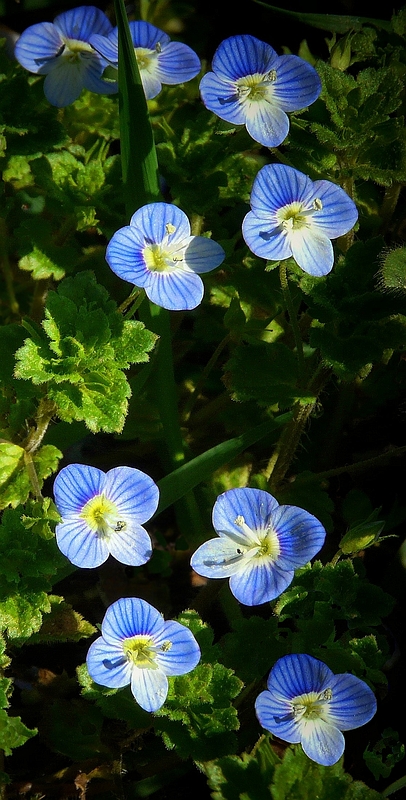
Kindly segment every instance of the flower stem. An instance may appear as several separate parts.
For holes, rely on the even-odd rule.
[[[282,291],[286,308],[288,312],[296,347],[296,351],[298,363],[298,368],[299,384],[303,381],[305,373],[305,365],[303,348],[303,344],[297,318],[295,311],[289,286],[286,262],[282,261],[279,267],[279,272]]]
[[[383,798],[388,797],[401,789],[406,786],[406,775],[391,784],[381,793]]]
[[[6,223],[5,223],[4,219],[0,218],[0,263],[4,275],[9,302],[10,310],[13,315],[19,315],[19,305],[15,295],[13,283],[13,278],[8,256],[8,252],[6,244],[8,240]]]
[[[185,450],[178,411],[177,394],[173,363],[170,323],[170,315],[168,311],[151,302],[142,307],[140,316],[148,328],[159,336],[155,361],[152,371],[152,390],[158,406],[165,445],[165,452],[162,459],[164,466],[168,471],[172,471],[181,466],[186,461]],[[188,541],[193,530],[193,538],[200,536],[204,539],[203,526],[198,507],[193,493],[189,492],[175,504],[175,509],[179,527]]]
[[[221,353],[225,346],[227,345],[231,338],[231,334],[229,332],[219,344],[204,368],[199,378],[193,391],[185,404],[182,414],[182,421],[186,422],[190,418],[191,412],[197,400],[203,386]]]

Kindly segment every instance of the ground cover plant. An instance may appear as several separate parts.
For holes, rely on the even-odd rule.
[[[2,269],[0,347],[0,665],[1,798],[180,798],[192,792],[219,800],[373,800],[405,797],[404,653],[405,635],[404,455],[406,367],[405,128],[406,8],[385,19],[281,9],[259,2],[224,31],[216,5],[144,0],[126,9],[123,0],[108,5],[27,3],[17,25],[11,4],[0,5],[6,24],[0,26],[0,261]]]

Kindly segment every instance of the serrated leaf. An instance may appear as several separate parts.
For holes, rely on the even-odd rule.
[[[29,739],[36,735],[37,731],[36,729],[30,729],[24,725],[20,717],[10,717],[4,709],[0,709],[0,749],[3,750],[6,756],[10,756],[13,749],[22,745]]]

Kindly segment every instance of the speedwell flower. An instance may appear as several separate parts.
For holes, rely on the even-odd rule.
[[[292,743],[301,743],[303,750],[310,759],[324,766],[330,766],[336,763],[343,754],[345,743],[342,731],[358,728],[368,722],[375,714],[377,705],[374,694],[364,681],[350,674],[334,674],[322,661],[305,654],[295,654],[285,656],[278,660],[271,671],[267,683],[268,689],[258,696],[255,706],[257,716],[262,727],[283,740]]]
[[[123,466],[111,469],[106,473],[95,467],[79,464],[71,464],[60,471],[54,482],[55,502],[63,521],[56,526],[56,542],[63,554],[76,566],[87,568],[97,567],[106,561],[110,554],[123,564],[137,566],[147,563],[152,554],[151,538],[140,523],[147,522],[156,511],[159,497],[159,488],[149,476],[137,469]]]
[[[112,25],[102,11],[92,6],[82,6],[62,13],[55,18],[53,23],[47,22],[39,23],[29,27],[20,36],[15,47],[15,55],[20,64],[32,73],[46,75],[44,86],[45,96],[52,105],[59,107],[67,106],[77,99],[84,88],[96,93],[109,94],[117,91],[117,86],[101,79],[102,73],[108,64],[92,47],[89,42],[92,33],[106,36],[112,29]]]
[[[161,90],[163,84],[174,85],[189,81],[199,73],[201,68],[200,60],[196,53],[187,45],[179,42],[171,42],[169,36],[161,30],[146,21],[131,21],[129,25],[135,53],[146,98],[151,99],[157,96]],[[91,44],[106,60],[116,66],[118,62],[118,29],[114,28],[107,37],[97,34],[91,36]]]
[[[249,606],[258,605],[278,597],[292,581],[295,569],[304,565],[322,548],[326,533],[322,525],[313,515],[298,507],[287,505],[279,505],[275,498],[265,491],[249,488],[228,490],[218,497],[213,509],[213,525],[219,537],[202,544],[192,556],[191,567],[200,575],[211,578],[230,577],[230,589],[238,601]]]
[[[252,252],[261,257],[271,260],[283,260],[292,256],[300,267],[307,273],[314,276],[323,276],[331,271],[334,261],[334,254],[331,240],[343,235],[353,227],[358,217],[357,207],[342,188],[326,180],[318,180],[314,182],[307,176],[293,168],[280,164],[271,164],[263,167],[258,173],[254,181],[250,200],[251,210],[244,219],[242,229],[244,239]]]
[[[263,145],[270,147],[276,147],[283,142],[289,132],[289,120],[286,112],[305,108],[317,99],[321,91],[321,81],[315,69],[309,64],[297,56],[289,55],[278,56],[271,46],[250,35],[235,35],[223,41],[215,52],[212,63],[213,72],[208,73],[201,79],[200,88],[203,102],[207,108],[226,121],[238,125],[246,125],[247,130],[253,139]]]
[[[218,243],[205,237],[191,235],[189,220],[183,211],[171,204],[160,202],[146,205],[137,210],[130,220],[130,225],[119,229],[113,236],[107,248],[106,259],[110,267],[118,276],[140,288],[144,288],[149,299],[157,305],[170,310],[189,310],[198,306],[203,298],[204,286],[199,274],[212,270],[220,265],[226,255]]]
[[[145,710],[151,712],[158,710],[164,704],[168,691],[168,676],[184,675],[194,669],[200,660],[200,649],[191,631],[183,625],[175,621],[165,621],[160,613],[146,601],[136,598],[125,598],[117,601],[108,608],[102,623],[102,636],[91,645],[87,657],[87,665],[90,676],[96,683],[112,688],[120,688],[130,684],[132,693],[140,706]]]

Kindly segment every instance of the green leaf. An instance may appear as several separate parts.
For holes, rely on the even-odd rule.
[[[36,735],[37,731],[36,729],[30,729],[24,725],[20,717],[10,717],[4,709],[0,709],[0,749],[3,750],[6,756],[10,756],[13,749],[22,745],[29,739]]]
[[[264,800],[270,800],[270,788],[276,765],[280,763],[280,759],[272,748],[268,736],[262,736],[250,754],[244,753],[240,756],[234,755],[218,758],[202,765],[208,780],[209,787],[212,791],[213,800]]]
[[[366,17],[362,17],[343,15],[305,13],[293,11],[271,5],[261,0],[253,0],[258,4],[272,11],[278,15],[287,16],[301,23],[330,32],[343,33],[352,30],[357,31],[361,30],[363,25],[373,25],[378,28],[391,32],[393,27],[389,21]]]
[[[182,497],[200,483],[208,478],[217,469],[225,464],[247,448],[276,430],[290,419],[290,414],[283,414],[258,426],[250,431],[214,447],[175,470],[158,482],[160,490],[160,499],[157,514]]]
[[[87,638],[97,633],[96,628],[88,622],[66,602],[61,596],[49,595],[50,608],[49,612],[44,615],[41,627],[37,633],[32,634],[29,640],[29,644],[45,643],[49,644],[68,641],[72,642],[76,642],[83,638]]]
[[[160,199],[158,176],[158,165],[153,135],[149,117],[147,103],[140,76],[130,32],[125,7],[123,0],[114,0],[119,44],[118,78],[119,84],[120,132],[123,181],[128,215],[130,216],[136,209],[146,204]]]
[[[31,481],[32,471],[34,469],[40,489],[47,477],[57,470],[58,463],[63,454],[54,445],[45,445],[37,450],[32,457],[27,454],[23,448],[11,443],[0,443],[0,509],[10,505],[15,508],[19,503],[25,503],[30,493],[36,493]]]
[[[83,421],[93,431],[120,432],[123,426],[131,390],[123,371],[133,363],[146,362],[157,337],[145,328],[142,322],[134,321],[124,322],[106,289],[97,283],[92,272],[83,272],[72,278],[63,279],[57,291],[48,293],[43,329],[48,337],[27,339],[22,347],[16,352],[16,377],[40,385],[46,383],[50,400],[56,403],[58,416],[66,422]]]
[[[379,800],[381,795],[368,787],[360,781],[353,781],[350,775],[344,772],[342,758],[332,767],[324,767],[310,760],[304,753],[300,745],[287,749],[281,764],[276,765],[271,792],[272,800],[312,800],[316,797],[320,800]]]

